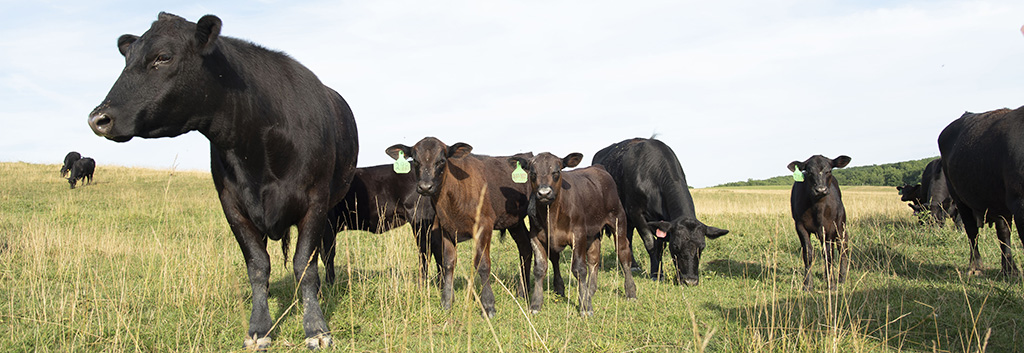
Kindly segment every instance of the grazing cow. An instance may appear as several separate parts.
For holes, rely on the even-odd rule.
[[[547,269],[547,260],[550,256],[554,274],[554,290],[564,296],[564,286],[559,267],[560,254],[568,245],[573,247],[571,271],[579,281],[580,311],[585,317],[593,313],[591,297],[596,290],[596,277],[601,255],[601,237],[603,232],[611,233],[614,238],[616,251],[624,276],[624,290],[627,298],[636,298],[636,290],[631,273],[632,257],[627,238],[625,213],[617,196],[616,185],[610,175],[600,165],[562,172],[562,169],[576,167],[582,159],[582,153],[571,153],[563,159],[546,152],[531,158],[509,157],[510,166],[521,165],[528,174],[531,193],[529,208],[531,238],[535,255],[533,286],[530,308],[534,313],[539,312],[543,301],[543,284]]]
[[[705,238],[713,239],[727,234],[728,230],[708,226],[697,220],[694,206],[681,165],[673,151],[661,141],[654,139],[633,138],[611,145],[597,152],[591,164],[604,166],[617,185],[618,194],[627,216],[627,234],[631,245],[633,229],[637,229],[649,254],[651,263],[651,278],[661,279],[661,262],[664,245],[666,241],[677,269],[677,280],[687,285],[699,285],[699,260],[706,245]]]
[[[1024,107],[1013,110],[1003,109],[977,114],[967,112],[947,126],[939,135],[938,142],[941,155],[942,166],[950,192],[962,221],[970,243],[969,274],[980,275],[982,266],[977,244],[978,228],[985,223],[995,223],[998,239],[1002,254],[1001,274],[1013,278],[1019,278],[1020,274],[1013,259],[1010,238],[1010,226],[1016,217],[1018,234],[1024,243],[1024,190],[1024,130]]]
[[[381,165],[357,169],[351,185],[344,199],[329,212],[329,219],[335,232],[347,229],[368,231],[378,234],[403,225],[408,222],[411,226],[418,243],[421,257],[421,269],[425,280],[429,234],[435,215],[429,197],[416,193],[416,180],[412,174],[396,174],[392,165]],[[328,251],[327,255],[332,258],[335,253]]]
[[[76,161],[70,171],[70,175],[68,179],[71,190],[75,188],[78,180],[83,180],[83,185],[87,184],[91,184],[95,168],[95,162],[92,158],[86,157]]]
[[[507,163],[507,157],[494,157],[471,154],[472,146],[461,142],[450,146],[433,137],[425,137],[411,147],[397,144],[385,149],[390,158],[399,158],[399,152],[412,159],[412,170],[417,182],[417,192],[430,198],[435,211],[435,220],[431,237],[438,237],[439,246],[432,252],[441,271],[441,305],[446,311],[451,307],[453,291],[454,268],[457,260],[456,243],[474,238],[476,243],[473,264],[477,271],[481,285],[480,299],[485,314],[490,317],[495,316],[494,297],[490,283],[490,244],[493,230],[508,230],[517,244],[521,263],[519,295],[525,296],[526,280],[533,254],[524,220],[526,216],[528,201],[528,185],[514,183],[510,177],[513,170]],[[532,154],[520,154],[516,156],[532,157]]]
[[[940,226],[944,225],[945,218],[950,217],[955,223],[960,224],[956,207],[950,194],[945,175],[942,169],[941,158],[932,161],[928,163],[922,173],[922,180],[920,185],[919,196],[921,202],[922,210],[927,210],[936,224]]]
[[[919,183],[914,185],[906,184],[902,186],[897,186],[896,188],[899,192],[901,196],[901,201],[906,202],[911,202],[910,206],[916,210],[918,210],[913,206],[919,206],[922,204],[920,192],[921,190],[921,184]]]
[[[273,325],[267,302],[270,270],[266,239],[281,240],[286,255],[290,226],[299,228],[292,265],[304,311],[302,319],[308,348],[328,347],[332,341],[318,301],[320,284],[316,257],[334,249],[321,243],[331,231],[326,213],[344,197],[354,173],[358,147],[355,121],[348,105],[338,93],[323,84],[313,73],[287,55],[235,38],[220,35],[222,20],[209,14],[194,23],[163,12],[142,37],[125,34],[118,39],[118,49],[125,58],[125,67],[102,103],[93,110],[87,122],[96,134],[121,143],[138,136],[144,138],[172,137],[197,130],[210,140],[212,177],[227,221],[243,253],[252,292],[252,310],[244,345],[248,348],[264,348],[271,344],[270,331]],[[328,278],[332,278],[333,264],[325,263]]]
[[[794,182],[791,192],[791,210],[802,248],[802,255],[805,267],[804,290],[809,291],[813,289],[811,270],[814,257],[813,245],[810,239],[810,233],[814,233],[822,245],[825,264],[825,278],[830,290],[836,289],[836,283],[844,283],[849,265],[848,235],[845,228],[847,219],[838,182],[832,175],[832,168],[843,168],[851,161],[850,157],[842,155],[834,159],[829,159],[820,155],[815,155],[803,162],[793,161],[786,167],[791,171],[802,173],[803,181]],[[833,245],[838,243],[840,259],[838,279],[832,280]]]
[[[78,152],[72,151],[65,156],[63,165],[60,171],[61,173],[61,177],[66,177],[67,173],[71,170],[75,162],[82,158]]]

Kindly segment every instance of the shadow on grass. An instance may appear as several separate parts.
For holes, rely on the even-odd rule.
[[[761,350],[776,350],[780,347],[797,348],[816,348],[831,347],[836,340],[839,347],[864,347],[860,340],[864,339],[886,345],[895,350],[1015,352],[1024,348],[1024,302],[1018,290],[997,282],[988,282],[980,284],[951,284],[938,286],[919,283],[907,284],[889,284],[876,289],[857,290],[848,292],[844,289],[829,293],[806,293],[795,291],[782,291],[783,299],[738,307],[723,307],[712,304],[706,305],[746,330],[753,346],[762,345]]]

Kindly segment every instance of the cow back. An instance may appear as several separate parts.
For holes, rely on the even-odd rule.
[[[694,207],[682,167],[673,151],[661,141],[654,139],[633,138],[611,145],[597,152],[592,160],[592,164],[603,166],[615,182],[622,205],[626,210],[641,208],[647,220],[673,220],[682,216],[696,219]]]
[[[958,206],[965,206],[973,210],[975,215],[986,214],[989,221],[995,216],[1011,216],[1009,203],[1019,202],[1024,194],[1024,184],[1019,182],[1024,179],[1024,110],[1019,108],[1015,110],[1002,109],[979,114],[967,113],[947,126],[940,135],[938,140],[942,161],[942,165],[952,197]]]

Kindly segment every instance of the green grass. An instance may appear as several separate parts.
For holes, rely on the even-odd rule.
[[[799,245],[789,214],[788,187],[693,189],[699,217],[707,224],[732,230],[729,235],[709,242],[703,256],[701,286],[687,287],[637,276],[638,300],[628,302],[622,295],[622,277],[616,273],[610,241],[606,237],[593,318],[580,318],[567,252],[563,257],[568,299],[547,291],[542,313],[529,315],[526,301],[515,297],[517,251],[509,238],[492,245],[498,316],[488,322],[481,314],[472,289],[470,243],[460,243],[453,310],[441,311],[436,285],[419,285],[415,246],[408,226],[381,235],[346,231],[338,236],[337,284],[323,287],[321,299],[338,351],[615,352],[744,351],[795,352],[971,351],[1008,352],[1024,350],[1024,289],[1019,281],[998,276],[998,250],[993,229],[984,229],[979,241],[986,270],[981,277],[966,277],[967,237],[953,228],[920,227],[891,187],[844,187],[844,198],[850,217],[852,256],[849,281],[834,292],[823,291],[821,259],[816,259],[816,293],[801,292],[802,268]],[[93,184],[70,191],[55,165],[0,163],[0,351],[239,351],[248,323],[250,292],[241,254],[223,216],[209,174],[99,166]],[[301,307],[293,306],[295,282],[277,243],[272,241],[271,315],[280,321],[274,332],[274,351],[302,350]],[[636,258],[646,266],[647,255],[638,243]],[[1020,258],[1021,246],[1014,234],[1014,249]]]

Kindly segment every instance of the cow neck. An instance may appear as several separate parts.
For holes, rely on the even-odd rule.
[[[674,188],[668,191],[662,189],[661,198],[662,216],[666,218],[665,221],[671,221],[680,217],[696,218],[692,198],[686,186],[676,189]]]
[[[448,205],[451,207],[436,207],[435,212],[439,214],[444,212],[446,217],[454,217],[462,214],[462,212],[450,213],[453,210],[470,210],[469,218],[475,217],[476,209],[480,200],[480,193],[484,182],[473,182],[480,180],[478,176],[469,173],[469,176],[461,180],[455,177],[453,172],[452,167],[465,171],[465,166],[469,161],[470,156],[464,156],[462,157],[449,159],[445,167],[445,172],[442,178],[442,183],[439,191],[436,205]]]

